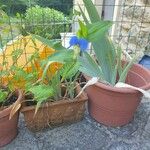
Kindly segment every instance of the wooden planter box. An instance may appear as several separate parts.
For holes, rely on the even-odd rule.
[[[61,100],[53,102],[48,102],[43,104],[39,109],[36,115],[34,116],[36,106],[23,106],[22,110],[21,110],[24,115],[25,121],[28,128],[30,130],[34,132],[39,131],[47,127],[51,127],[52,128],[56,126],[59,126],[63,124],[76,122],[81,120],[83,118],[85,110],[85,102],[87,101],[87,97],[85,93],[82,93],[82,95],[76,99],[72,100],[67,99],[65,100]]]

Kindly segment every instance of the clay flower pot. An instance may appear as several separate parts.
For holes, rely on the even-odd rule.
[[[133,118],[135,112],[141,100],[142,94],[138,91],[132,89],[126,88],[118,88],[109,86],[99,82],[94,85],[90,86],[86,89],[87,94],[89,98],[88,105],[89,110],[89,114],[96,120],[100,123],[104,124],[105,125],[115,127],[125,125],[129,123]],[[150,89],[150,71],[137,64],[134,64],[130,70],[127,77],[126,83],[127,83],[136,87],[140,87],[141,89],[146,90]],[[86,80],[87,80],[91,79],[89,77],[85,76]]]
[[[2,147],[7,144],[11,142],[17,135],[18,131],[18,129],[17,125],[18,125],[19,112],[17,109],[11,118],[10,119],[10,115],[12,112],[13,107],[14,109],[14,104],[11,105],[11,106],[3,108],[0,108],[0,147]],[[16,101],[17,103],[21,103],[22,98],[22,94],[21,91],[17,91],[16,94],[18,98]]]
[[[22,108],[21,112],[24,114],[25,122],[27,126],[30,131],[35,132],[39,131],[47,127],[52,127],[59,126],[63,124],[76,122],[81,120],[83,118],[85,110],[85,102],[87,101],[87,97],[85,93],[81,93],[83,94],[76,99],[72,100],[70,100],[68,99],[51,102],[44,103],[38,110],[38,111],[34,117],[34,115],[36,106],[28,106],[25,104]],[[78,86],[77,91],[78,93],[80,89],[80,88]]]

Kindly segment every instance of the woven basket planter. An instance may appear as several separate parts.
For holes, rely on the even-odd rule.
[[[28,106],[24,105],[21,111],[24,114],[25,122],[27,126],[30,131],[36,132],[48,127],[54,128],[55,126],[59,126],[63,124],[68,124],[82,120],[85,110],[85,102],[87,101],[87,97],[85,93],[82,93],[82,95],[76,99],[72,100],[66,99],[53,102],[48,102],[43,104],[39,109],[36,115],[34,116],[36,106]],[[79,92],[79,88],[77,91]]]

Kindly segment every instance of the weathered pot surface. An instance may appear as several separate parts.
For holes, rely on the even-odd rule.
[[[17,135],[18,133],[18,129],[17,124],[18,126],[19,111],[16,112],[11,119],[9,119],[10,113],[13,107],[13,103],[11,106],[4,108],[0,110],[0,147],[2,147],[7,144],[11,142]],[[22,93],[21,91],[17,91],[17,93],[18,99],[15,101],[19,101],[18,102],[22,100]]]

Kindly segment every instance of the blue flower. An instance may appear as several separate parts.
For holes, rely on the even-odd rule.
[[[77,36],[73,36],[70,40],[69,45],[70,43],[70,48],[71,46],[75,46],[75,45],[79,46],[81,51],[86,51],[88,47],[89,42],[85,39],[83,38],[78,38]]]
[[[69,45],[70,43],[70,47],[76,45],[78,45],[78,40],[77,36],[73,36],[70,40]]]
[[[80,47],[81,51],[86,51],[88,47],[88,41],[85,39],[82,38],[78,40],[78,43]]]

